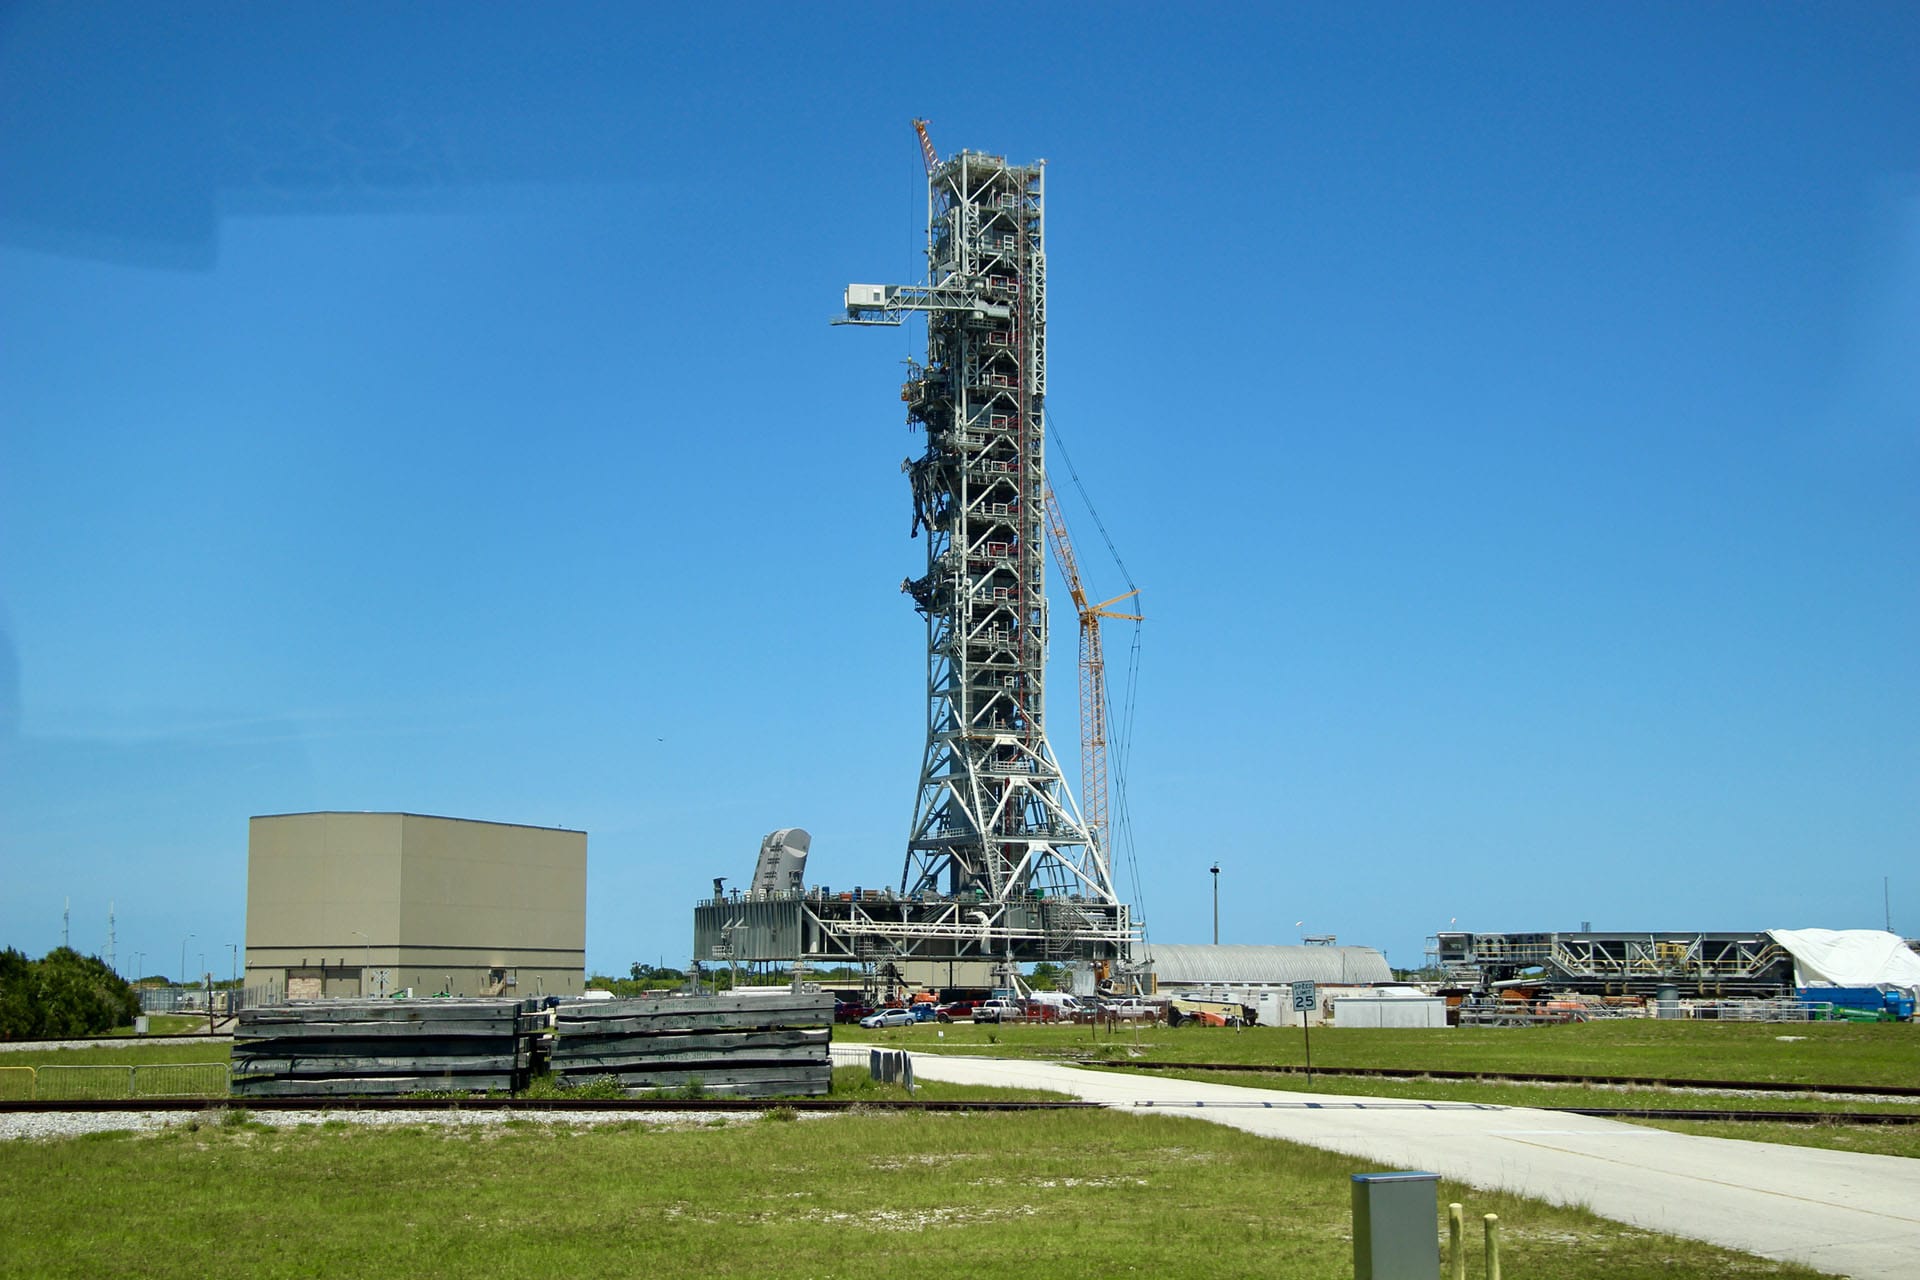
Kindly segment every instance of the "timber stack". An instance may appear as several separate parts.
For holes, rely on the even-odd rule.
[[[525,1087],[529,1077],[535,1036],[545,1028],[546,1018],[537,1000],[489,999],[434,999],[409,1001],[375,1000],[300,1002],[242,1010],[236,1023],[232,1053],[232,1090],[235,1096],[376,1096],[431,1092],[514,1091]]]
[[[833,1002],[829,994],[783,992],[771,997],[718,996],[567,1002],[557,1008],[550,1070],[557,1081],[575,1086],[610,1078],[631,1094],[658,1092],[755,1097],[826,1095],[832,1086],[830,1048]]]

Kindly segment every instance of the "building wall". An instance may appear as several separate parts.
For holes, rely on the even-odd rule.
[[[275,984],[291,996],[379,995],[403,989],[477,996],[497,989],[515,995],[578,994],[584,985],[586,836],[583,832],[397,813],[313,813],[257,817],[250,820],[247,937],[248,984]]]

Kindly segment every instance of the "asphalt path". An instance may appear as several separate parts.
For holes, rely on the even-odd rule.
[[[1920,1160],[1679,1134],[1616,1121],[1525,1108],[1304,1093],[1131,1075],[1042,1062],[915,1053],[916,1077],[955,1083],[1050,1089],[1122,1110],[1186,1116],[1356,1156],[1355,1172],[1422,1169],[1482,1188],[1510,1190],[1556,1203],[1581,1205],[1607,1218],[1863,1280],[1913,1280],[1920,1275]],[[836,1062],[865,1065],[868,1046],[835,1044]]]

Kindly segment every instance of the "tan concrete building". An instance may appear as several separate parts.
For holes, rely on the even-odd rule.
[[[585,982],[586,836],[585,832],[400,813],[321,812],[252,817],[249,832],[246,938],[246,985],[275,987],[289,998],[381,995],[411,988],[417,995],[579,994]]]

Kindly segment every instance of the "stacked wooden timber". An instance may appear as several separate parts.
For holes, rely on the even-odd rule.
[[[546,1025],[536,1000],[489,999],[300,1001],[240,1011],[231,1056],[233,1093],[238,1096],[369,1096],[448,1091],[512,1091],[526,1086],[534,1037]]]
[[[830,1042],[833,1007],[831,994],[786,994],[750,998],[731,995],[567,1002],[557,1008],[551,1067],[555,1080],[574,1086],[610,1077],[630,1093],[676,1092],[755,1097],[827,1094],[831,1084]]]

